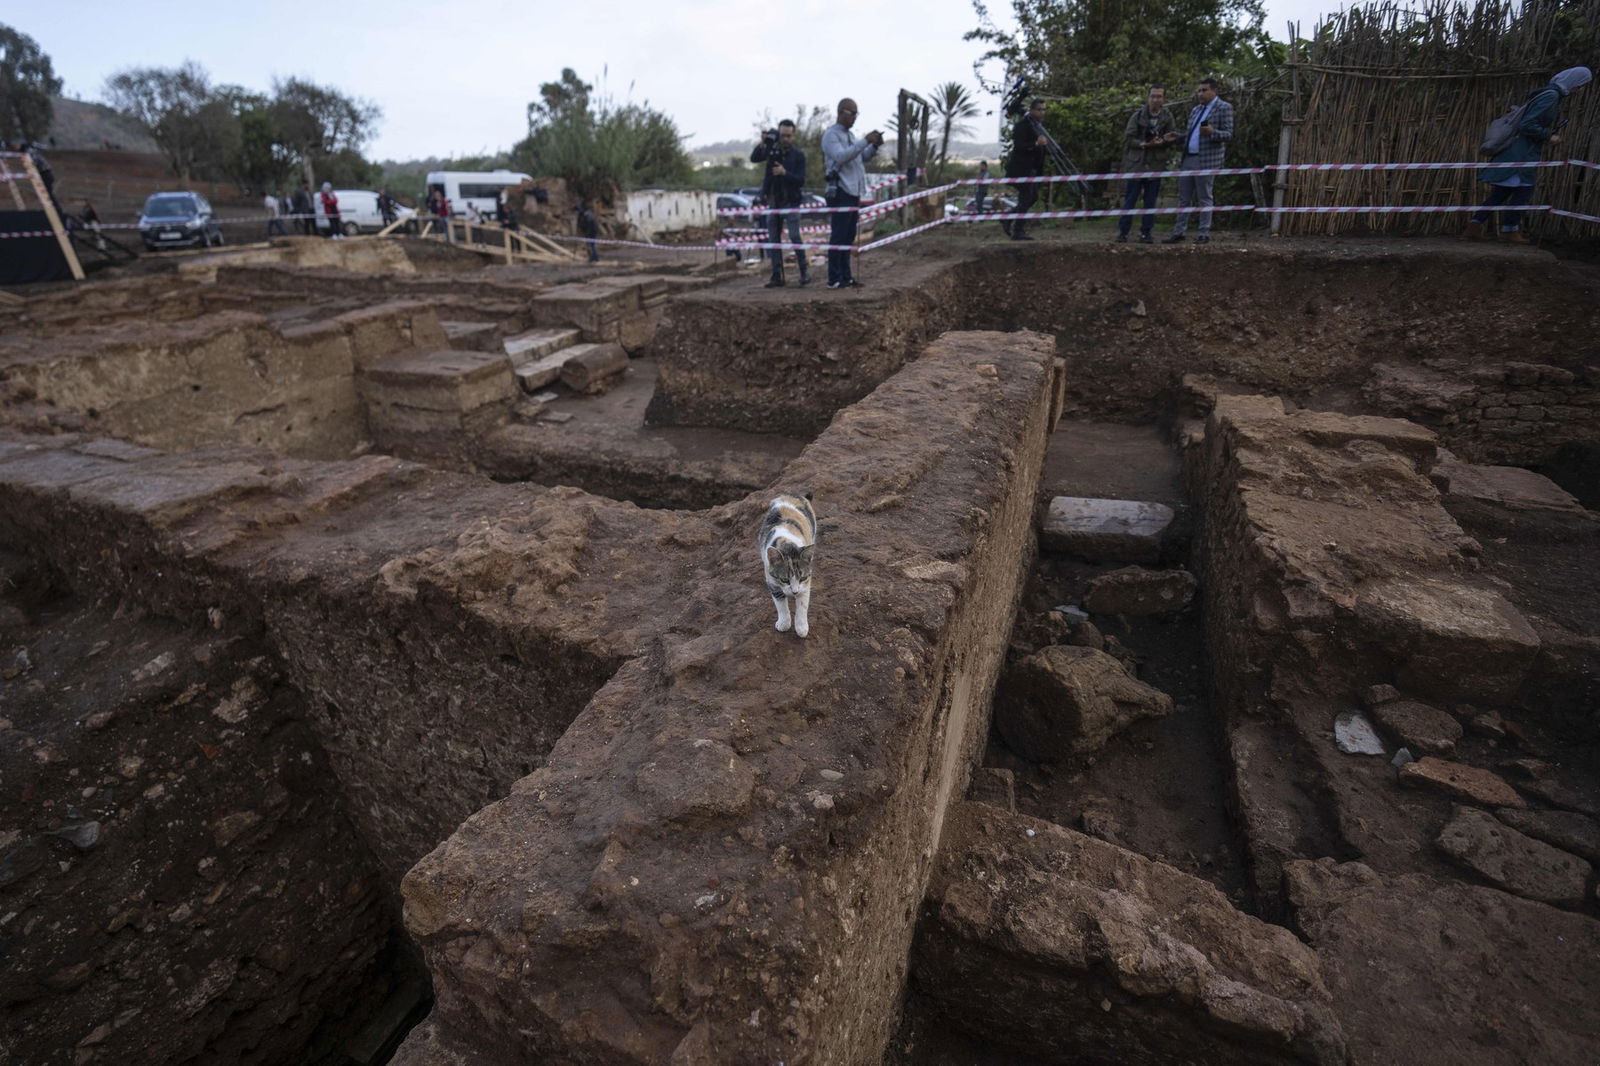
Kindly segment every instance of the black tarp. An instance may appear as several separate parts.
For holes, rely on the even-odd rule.
[[[42,210],[22,211],[0,211],[0,284],[20,284],[71,279],[72,274],[56,238],[51,232],[48,218]],[[42,233],[42,236],[12,237],[13,233]]]

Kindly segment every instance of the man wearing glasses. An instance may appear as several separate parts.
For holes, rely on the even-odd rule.
[[[838,105],[836,123],[824,133],[821,144],[825,165],[827,201],[830,207],[859,208],[866,186],[865,161],[875,155],[884,142],[882,133],[874,129],[858,141],[850,132],[857,118],[858,108],[853,99],[845,98]],[[853,276],[851,252],[847,249],[828,251],[828,288],[833,289],[859,287]],[[835,211],[831,217],[830,245],[851,246],[855,240],[859,216],[858,211]]]

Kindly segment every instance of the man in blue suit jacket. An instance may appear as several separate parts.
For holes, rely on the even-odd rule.
[[[1222,168],[1227,144],[1232,139],[1234,128],[1234,108],[1218,96],[1219,83],[1209,76],[1198,83],[1196,104],[1189,113],[1185,131],[1180,141],[1183,152],[1178,185],[1180,210],[1176,215],[1172,233],[1163,243],[1172,244],[1184,241],[1191,208],[1199,207],[1198,237],[1196,243],[1208,243],[1212,219],[1214,175],[1199,175],[1185,172]]]

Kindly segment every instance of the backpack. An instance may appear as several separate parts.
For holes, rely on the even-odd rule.
[[[1510,146],[1518,136],[1523,119],[1532,104],[1545,90],[1542,88],[1533,92],[1520,104],[1508,109],[1506,113],[1489,124],[1479,148],[1480,154],[1486,157],[1493,157]]]

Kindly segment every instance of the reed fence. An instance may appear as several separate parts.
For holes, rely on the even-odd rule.
[[[1308,41],[1298,42],[1288,65],[1293,87],[1283,115],[1290,132],[1289,163],[1456,162],[1475,160],[1485,126],[1564,67],[1593,64],[1600,25],[1600,1],[1478,0],[1473,4],[1434,0],[1415,5],[1388,1],[1350,8],[1322,22]],[[1442,206],[1479,203],[1486,191],[1473,170],[1295,173],[1286,178],[1285,206],[1382,205]],[[1310,214],[1285,216],[1283,233],[1335,234],[1356,229],[1422,234],[1460,231],[1466,215],[1442,214]],[[1592,85],[1564,101],[1562,143],[1546,150],[1545,157],[1600,161],[1600,87]],[[1600,172],[1566,167],[1535,170],[1535,203],[1600,217]],[[1595,236],[1597,224],[1551,215],[1531,217],[1540,234]]]

